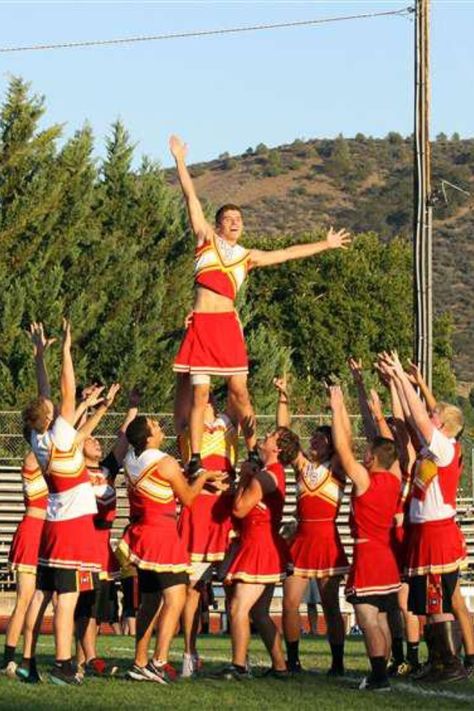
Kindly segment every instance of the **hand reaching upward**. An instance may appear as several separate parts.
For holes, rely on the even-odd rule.
[[[169,140],[169,146],[171,153],[176,160],[180,159],[185,160],[188,151],[188,147],[177,135],[172,135]]]
[[[349,232],[344,229],[337,231],[336,232],[331,226],[328,232],[327,231],[326,240],[329,249],[347,249],[352,241],[351,237]]]

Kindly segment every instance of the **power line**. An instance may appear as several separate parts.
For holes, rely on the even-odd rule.
[[[368,19],[385,16],[405,16],[414,12],[414,8],[410,6],[396,10],[341,16],[337,16],[326,18],[269,24],[263,24],[219,29],[147,35],[113,39],[67,42],[51,44],[42,44],[26,46],[0,47],[0,53],[6,53],[63,49],[69,49],[99,46],[106,46],[165,40],[194,38],[268,30],[287,28],[306,27],[337,22],[361,19]]]

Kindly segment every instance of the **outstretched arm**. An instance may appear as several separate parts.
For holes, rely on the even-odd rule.
[[[119,384],[115,383],[110,388],[106,396],[94,412],[86,421],[79,430],[74,441],[76,445],[80,444],[91,435],[109,408],[113,403],[114,399],[120,388]]]
[[[140,400],[140,395],[137,389],[133,389],[129,394],[128,412],[120,428],[118,437],[113,447],[112,451],[119,466],[121,466],[128,450],[129,444],[125,434],[128,426],[136,417],[138,413],[138,408]]]
[[[302,244],[291,246],[281,250],[265,251],[254,249],[250,250],[250,257],[249,264],[250,268],[264,267],[283,263],[292,260],[310,257],[330,249],[347,249],[351,242],[350,234],[344,229],[335,232],[331,227],[325,239],[314,243]]]
[[[69,321],[63,318],[63,333],[61,377],[60,381],[61,399],[59,411],[61,416],[73,426],[75,419],[75,395],[76,389],[74,369],[71,353],[71,326]]]
[[[368,440],[373,439],[378,433],[376,425],[375,425],[369,405],[366,391],[363,379],[362,363],[361,360],[358,361],[351,357],[348,362],[357,391],[360,412],[362,417],[365,435]]]
[[[392,366],[397,385],[399,385],[405,399],[415,426],[427,443],[430,444],[432,439],[435,428],[429,416],[427,409],[416,392],[401,364],[397,353],[394,352],[390,354],[388,363]]]
[[[289,400],[287,383],[286,374],[281,378],[274,377],[273,384],[278,394],[276,418],[276,423],[277,427],[285,427],[289,428],[291,425],[291,420],[289,408]]]
[[[352,450],[347,434],[346,427],[344,421],[347,414],[342,391],[339,386],[330,386],[330,401],[332,413],[332,434],[334,445],[342,466],[347,475],[352,481],[356,489],[356,495],[361,495],[368,489],[370,482],[368,471],[361,465],[357,461]]]
[[[437,404],[436,398],[428,386],[418,366],[414,362],[409,361],[408,377],[415,385],[419,387],[429,413],[433,413],[436,408]]]
[[[42,322],[32,322],[28,335],[32,343],[35,362],[38,395],[50,399],[51,397],[51,389],[45,361],[45,354],[48,349],[56,340],[56,338],[47,338],[44,333],[44,328]]]
[[[195,190],[194,185],[185,162],[187,151],[187,146],[178,136],[172,135],[169,141],[170,150],[175,160],[179,182],[185,199],[192,229],[196,237],[198,244],[204,242],[212,232],[212,228],[206,220],[202,207]]]

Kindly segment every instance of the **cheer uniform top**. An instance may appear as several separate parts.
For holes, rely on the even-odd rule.
[[[173,371],[195,375],[218,375],[226,377],[248,373],[248,358],[241,325],[236,312],[232,310],[227,312],[194,312],[192,318],[173,365]],[[247,275],[249,264],[249,251],[237,244],[232,245],[217,235],[213,233],[208,240],[196,247],[194,268],[195,284],[228,298],[234,300]]]
[[[39,465],[28,467],[24,462],[21,473],[24,501],[26,512],[14,535],[9,553],[9,567],[17,572],[35,574],[38,562],[39,547],[46,514],[48,495],[48,488]],[[34,508],[44,512],[44,517],[27,514],[29,508]]]
[[[178,522],[178,529],[193,562],[207,561],[211,562],[223,560],[229,543],[229,535],[232,529],[232,521],[231,517],[233,498],[228,492],[217,492],[211,488],[204,488],[191,505],[183,507]],[[219,414],[214,421],[205,423],[201,450],[201,460],[203,468],[210,471],[222,471],[234,476],[237,457],[238,437],[237,429],[227,414]],[[188,461],[191,455],[189,433],[185,433],[180,439],[180,448],[183,454],[183,461]]]
[[[139,569],[161,573],[166,572],[175,573],[190,572],[189,557],[184,544],[178,534],[175,497],[171,485],[160,476],[160,461],[168,455],[158,449],[150,448],[141,453],[137,458],[131,450],[127,455],[124,462],[125,471],[128,482],[131,522],[125,531],[117,550],[121,564],[135,564]]]
[[[262,499],[241,521],[240,537],[236,554],[228,570],[225,580],[227,583],[236,582],[272,584],[281,581],[287,576],[290,560],[289,550],[287,544],[279,533],[282,517],[285,498],[285,473],[282,464],[278,462],[266,467],[265,472],[273,477],[276,483],[276,489],[270,493],[264,494]]]
[[[97,544],[100,550],[102,571],[101,578],[107,580],[119,579],[120,575],[120,566],[111,546],[111,531],[116,514],[117,497],[114,482],[120,468],[113,452],[110,452],[100,463],[97,467],[88,466],[88,471],[96,500],[98,512],[94,517],[94,522]]]
[[[400,479],[386,470],[370,472],[370,486],[362,495],[356,496],[354,490],[351,501],[351,532],[354,539],[353,559],[346,587],[346,596],[356,595],[358,597],[386,595],[397,592],[400,587],[400,578],[397,564],[390,545],[390,535],[396,513],[400,490]]]
[[[75,444],[77,430],[60,415],[56,419],[51,429],[44,433],[33,432],[31,436],[31,446],[43,472],[49,493],[44,527],[42,532],[38,562],[40,566],[92,572],[100,572],[101,567],[99,554],[95,542],[95,534],[93,518],[97,511],[97,506],[82,452]]]
[[[344,575],[349,571],[349,564],[337,529],[336,522],[344,491],[344,481],[335,474],[329,461],[319,464],[306,461],[304,468],[297,476],[297,529],[290,543],[293,574],[305,578],[321,578]]]

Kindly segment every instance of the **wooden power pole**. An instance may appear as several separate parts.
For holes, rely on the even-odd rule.
[[[431,388],[432,376],[432,217],[431,194],[431,157],[429,135],[430,103],[429,22],[430,0],[416,0],[415,15],[415,122],[414,133],[415,155],[415,204],[414,237],[414,279],[415,327],[414,360],[418,364],[427,383]]]

